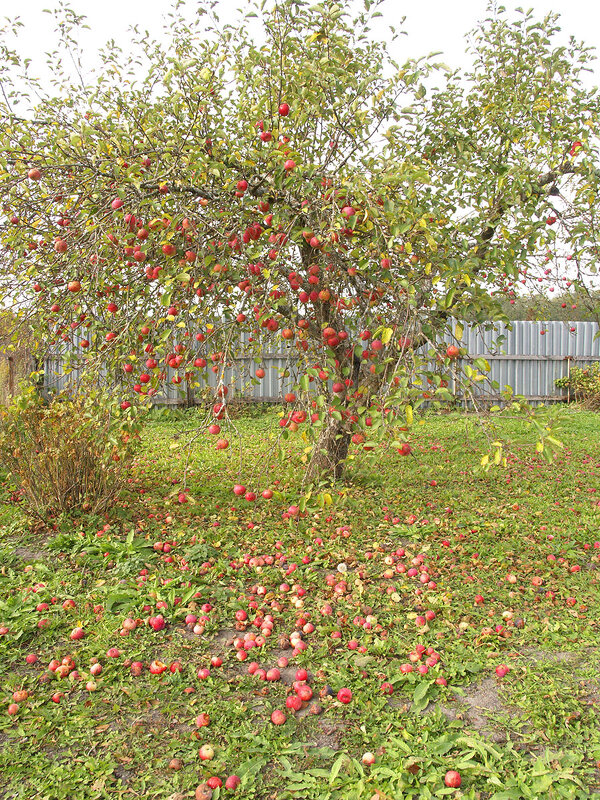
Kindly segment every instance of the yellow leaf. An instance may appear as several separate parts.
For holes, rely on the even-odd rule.
[[[406,409],[406,414],[407,424],[410,425],[413,423],[413,410],[411,406],[407,406]]]
[[[430,248],[433,252],[437,252],[437,243],[433,237],[427,232],[425,232],[425,237],[428,244]]]
[[[462,340],[464,329],[463,330],[463,326],[459,321],[456,325],[455,329],[454,334],[457,340],[460,341]]]
[[[393,329],[391,328],[384,328],[381,336],[381,340],[384,345],[388,343],[390,341],[393,334]]]

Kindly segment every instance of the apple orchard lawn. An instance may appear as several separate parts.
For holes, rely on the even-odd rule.
[[[469,438],[467,418],[457,414],[435,417],[415,436],[414,459],[388,454],[372,462],[355,460],[343,497],[329,509],[295,523],[281,519],[293,496],[301,444],[290,439],[290,457],[272,467],[263,484],[286,492],[286,498],[250,503],[234,497],[231,488],[239,479],[234,448],[217,454],[206,436],[193,448],[189,491],[197,503],[174,503],[186,453],[168,447],[173,437],[194,426],[193,413],[158,417],[148,426],[128,498],[109,519],[76,520],[49,534],[33,530],[15,506],[2,506],[0,624],[9,629],[0,639],[0,798],[188,798],[207,779],[241,776],[238,789],[215,789],[212,797],[275,798],[550,798],[600,798],[600,733],[599,626],[600,417],[564,408],[565,450],[557,463],[549,466],[522,449],[506,468],[483,478],[470,474],[481,443]],[[237,422],[259,465],[277,420],[270,414]],[[251,632],[265,641],[240,662],[233,640]],[[444,785],[448,770],[460,773],[461,790]],[[281,726],[270,721],[274,710],[286,714]],[[248,674],[253,660],[270,675],[260,673]],[[518,421],[501,423],[518,437]],[[80,626],[85,636],[72,641],[69,634]]]

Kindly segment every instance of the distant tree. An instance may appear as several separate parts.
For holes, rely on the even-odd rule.
[[[501,302],[503,312],[509,320],[532,320],[587,321],[600,322],[600,290],[586,289],[575,286],[568,291],[550,297],[546,296],[526,294],[517,296],[510,300],[504,296]]]

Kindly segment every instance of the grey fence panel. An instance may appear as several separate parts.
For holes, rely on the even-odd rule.
[[[510,386],[516,394],[523,395],[533,403],[559,401],[566,398],[566,392],[555,387],[556,379],[567,376],[572,366],[600,361],[600,338],[596,338],[598,325],[592,322],[542,322],[514,321],[511,328],[499,323],[489,330],[475,329],[466,324],[460,345],[467,351],[464,364],[479,356],[485,357],[491,365],[487,383],[477,388],[475,396],[497,399],[504,387]],[[260,365],[265,371],[265,377],[254,384],[251,380],[259,365],[250,356],[243,356],[225,370],[224,383],[229,386],[229,397],[243,397],[250,400],[277,403],[294,384],[293,365],[289,356],[289,346],[282,342],[281,349],[263,354]],[[79,377],[77,372],[65,373],[63,358],[64,346],[46,357],[44,387],[47,393],[75,386]],[[175,371],[168,369],[167,382],[153,401],[157,405],[180,405],[186,402],[185,382],[179,385],[170,383]],[[220,377],[209,369],[205,383],[193,391],[192,401],[200,401],[204,387],[217,388]],[[490,382],[498,382],[499,390],[490,388]],[[78,348],[78,342],[74,342],[73,347]]]
[[[564,322],[558,321],[542,322],[514,321],[511,329],[502,324],[495,325],[493,330],[475,330],[466,326],[461,343],[471,360],[482,355],[490,364],[489,382],[497,382],[501,390],[508,386],[534,403],[563,400],[566,396],[566,392],[555,387],[555,381],[559,378],[568,376],[573,365],[587,364],[600,360],[600,339],[596,337],[598,325],[592,322]],[[476,391],[476,395],[495,394],[487,382]]]

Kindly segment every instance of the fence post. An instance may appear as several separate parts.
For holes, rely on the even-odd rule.
[[[195,404],[194,392],[192,386],[190,385],[190,381],[186,381],[186,391],[185,408],[192,408]]]
[[[10,399],[14,394],[14,361],[13,357],[9,355],[8,357],[8,394]]]

